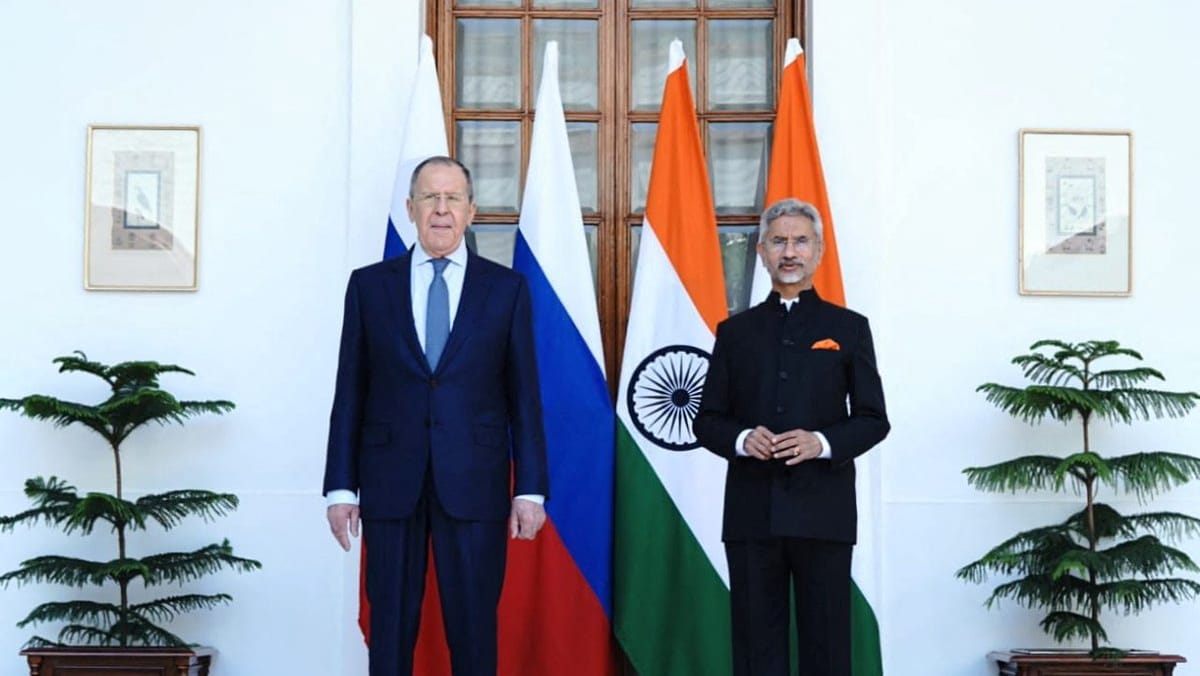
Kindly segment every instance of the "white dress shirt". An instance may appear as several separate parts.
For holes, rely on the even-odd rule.
[[[425,349],[425,334],[429,287],[434,277],[433,258],[418,244],[413,247],[411,255],[410,284],[414,325],[421,348]],[[449,305],[449,323],[452,331],[462,293],[468,259],[468,251],[465,243],[460,242],[459,246],[445,258],[450,261],[441,274],[447,285]],[[330,491],[327,495],[327,504],[357,504],[357,497],[353,491],[340,489]],[[544,495],[518,495],[517,498],[524,499],[540,504],[544,504]]]

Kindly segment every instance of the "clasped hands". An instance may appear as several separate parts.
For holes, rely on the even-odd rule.
[[[822,446],[817,436],[808,430],[796,429],[777,434],[762,426],[756,426],[745,438],[743,448],[748,456],[761,460],[784,459],[786,465],[793,465],[818,457],[822,451]]]
[[[546,521],[546,514],[543,505],[517,497],[513,502],[509,520],[510,538],[533,540]],[[345,551],[349,551],[351,545],[350,536],[358,538],[360,525],[360,511],[357,504],[334,504],[327,507],[327,518],[333,537]]]

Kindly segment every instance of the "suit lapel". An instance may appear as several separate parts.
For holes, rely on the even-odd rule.
[[[403,340],[412,356],[427,372],[431,370],[420,344],[413,318],[411,279],[412,258],[410,249],[409,253],[397,258],[391,269],[393,277],[385,287],[391,303],[392,314]]]
[[[489,271],[486,267],[484,260],[472,252],[468,252],[468,260],[459,304],[447,342],[439,361],[439,372],[451,360],[464,342],[473,325],[483,316],[490,287],[488,283]]]

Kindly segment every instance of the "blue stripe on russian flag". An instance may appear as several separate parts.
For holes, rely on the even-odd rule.
[[[390,215],[389,214],[385,238],[383,260],[388,260],[396,257],[406,252],[408,248],[402,240],[397,232],[396,228]]]
[[[611,578],[614,442],[614,411],[602,370],[534,256],[522,233],[518,230],[512,267],[526,276],[530,287],[552,495],[545,508],[572,556],[611,619]]]

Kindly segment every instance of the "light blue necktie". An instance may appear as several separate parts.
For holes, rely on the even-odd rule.
[[[425,352],[431,369],[436,369],[450,332],[449,299],[448,289],[443,273],[450,260],[444,258],[431,259],[434,271],[434,276],[429,286],[427,302],[425,334]]]

